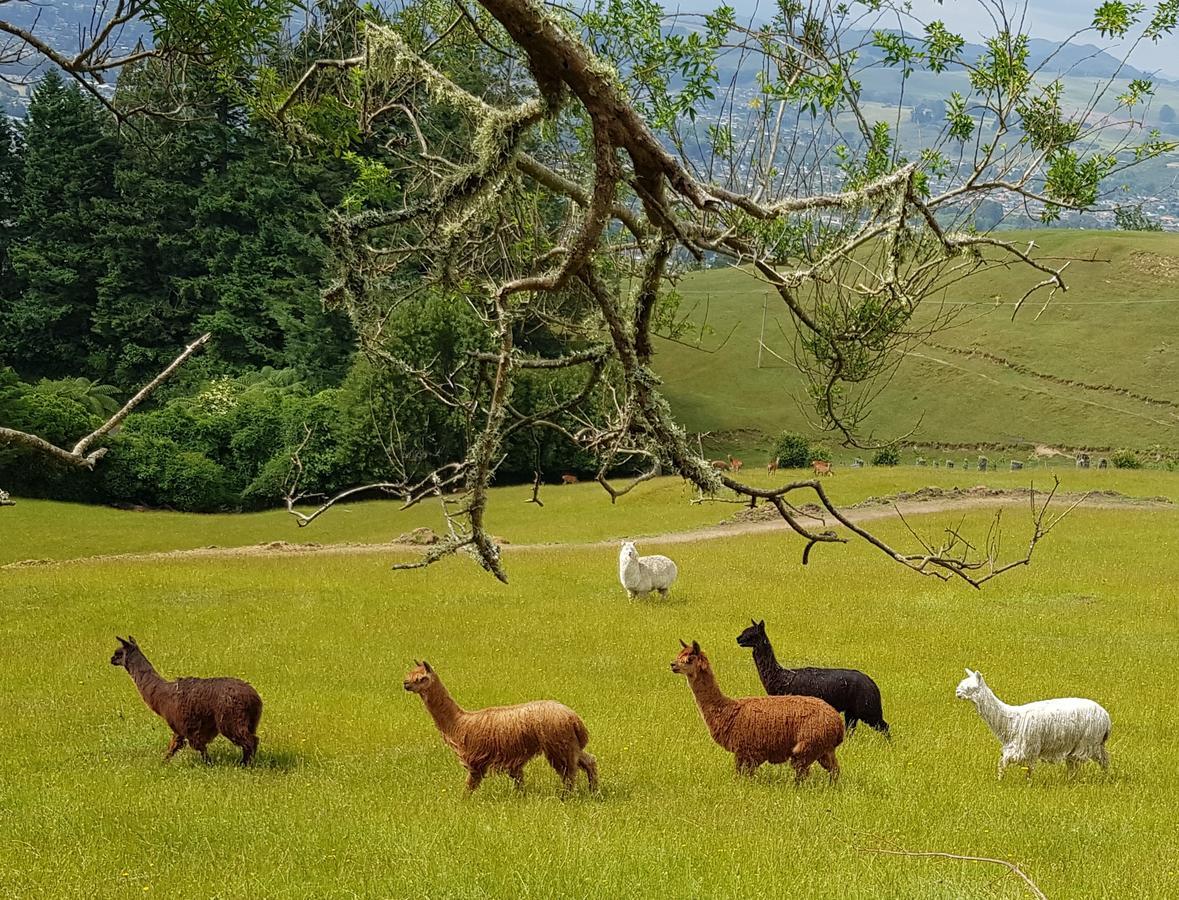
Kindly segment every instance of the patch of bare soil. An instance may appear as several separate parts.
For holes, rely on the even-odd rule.
[[[433,542],[426,539],[426,532],[438,539],[429,528],[421,528],[402,535],[393,543],[294,543],[274,541],[254,545],[224,548],[215,546],[159,552],[114,554],[62,560],[28,559],[3,565],[0,569],[16,569],[55,566],[83,562],[192,560],[206,558],[266,558],[287,555],[363,555],[420,552],[421,547]],[[993,507],[1029,501],[1030,489],[1002,489],[979,486],[967,488],[945,488],[931,486],[883,497],[871,497],[841,510],[850,520],[859,522],[890,517],[899,513],[905,516]],[[653,544],[685,543],[773,531],[788,528],[772,506],[763,504],[753,509],[745,508],[721,524],[688,531],[634,537]],[[1108,508],[1173,509],[1175,505],[1166,497],[1136,498],[1109,490],[1090,492],[1082,505],[1087,508]],[[505,538],[493,537],[496,543],[512,547],[513,551],[545,550],[560,546],[581,547],[616,546],[616,539],[577,543],[557,544],[551,543],[513,544]],[[824,510],[813,503],[798,508],[807,515],[822,522]],[[1057,495],[1057,501],[1063,505],[1075,502],[1081,495]]]
[[[1179,276],[1179,257],[1153,253],[1146,251],[1136,251],[1130,254],[1130,263],[1139,271],[1153,279],[1174,279]]]

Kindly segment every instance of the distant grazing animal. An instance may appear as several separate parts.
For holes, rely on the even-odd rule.
[[[619,559],[619,575],[622,586],[627,590],[628,598],[633,599],[636,595],[643,596],[657,590],[662,597],[666,595],[679,574],[676,565],[669,557],[658,555],[640,557],[634,542],[623,542]]]
[[[764,689],[771,695],[803,695],[821,698],[844,716],[849,737],[861,720],[876,730],[889,734],[889,726],[883,717],[880,691],[873,679],[858,670],[808,667],[795,669],[782,668],[777,662],[773,648],[766,633],[764,620],[759,622],[751,620],[751,624],[737,638],[738,645],[752,649],[754,662]]]
[[[743,461],[730,455],[729,460],[731,472],[739,472],[743,466]]]
[[[570,473],[566,473],[561,476],[561,480],[563,484],[573,484],[578,483],[579,479],[576,475]]]
[[[717,683],[709,661],[695,640],[690,647],[681,640],[682,650],[671,664],[672,671],[686,676],[701,714],[715,742],[734,755],[738,774],[752,775],[762,763],[790,763],[794,768],[796,785],[805,779],[813,762],[817,762],[828,771],[831,784],[837,780],[840,771],[834,749],[844,740],[844,725],[837,712],[825,702],[816,698],[800,696],[770,696],[733,699],[724,695]]]
[[[813,470],[816,475],[829,475],[833,474],[833,469],[831,463],[823,460],[812,460],[811,465]]]
[[[1109,759],[1105,746],[1111,730],[1111,720],[1108,712],[1099,704],[1089,699],[1067,698],[1045,700],[1012,707],[1000,701],[987,685],[981,674],[966,668],[966,677],[956,687],[956,697],[974,702],[981,717],[1003,746],[998,766],[998,778],[1002,779],[1006,767],[1011,763],[1023,766],[1030,781],[1037,760],[1054,763],[1064,761],[1070,778],[1082,762],[1093,759],[1104,769],[1108,769]]]
[[[447,745],[455,752],[468,772],[467,791],[475,791],[488,772],[504,772],[512,778],[519,790],[524,788],[523,768],[534,757],[542,754],[561,778],[565,792],[574,789],[578,768],[585,770],[590,790],[596,790],[598,782],[596,758],[585,750],[589,737],[585,724],[575,712],[563,704],[548,700],[470,711],[463,710],[453,699],[428,662],[416,663],[404,678],[404,689],[419,695]]]
[[[775,474],[778,470],[780,461],[778,457],[775,457],[770,460],[767,466],[767,474]]]
[[[710,462],[711,467],[718,470],[727,471],[730,469],[731,465],[729,460],[717,459]]]
[[[147,706],[166,721],[174,734],[163,759],[168,760],[188,742],[208,763],[207,745],[220,733],[242,750],[241,765],[248,765],[256,753],[259,742],[256,732],[262,713],[262,700],[252,685],[235,678],[200,678],[190,677],[169,681],[159,675],[143,653],[133,637],[117,638],[120,644],[110,659],[111,665],[125,667]]]

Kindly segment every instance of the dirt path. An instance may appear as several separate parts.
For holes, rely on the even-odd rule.
[[[51,567],[79,563],[200,559],[321,555],[421,553],[424,544],[404,542],[319,544],[274,541],[266,543],[235,547],[209,547],[167,551],[100,555],[59,560],[47,559],[29,559],[2,565],[0,569]],[[842,510],[849,520],[859,523],[895,517],[899,513],[905,517],[1006,507],[1028,504],[1028,490],[1004,490],[980,487],[965,489],[926,488],[889,497],[870,498]],[[650,535],[629,535],[647,545],[675,544],[784,531],[789,528],[771,507],[763,506],[753,510],[743,509],[729,521],[692,530]],[[1110,491],[1092,492],[1079,507],[1087,509],[1118,509],[1175,510],[1177,506],[1165,498],[1135,498]],[[504,543],[504,551],[508,553],[564,548],[616,547],[618,538],[587,542]],[[1062,493],[1053,503],[1062,513],[1082,495]],[[825,521],[813,507],[804,507],[804,511],[814,513],[813,527],[841,527],[828,516]]]

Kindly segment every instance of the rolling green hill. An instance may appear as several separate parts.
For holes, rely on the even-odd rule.
[[[1012,303],[1040,278],[1017,268],[993,271],[959,284],[945,300],[961,312],[954,325],[925,346],[912,347],[893,380],[877,400],[869,423],[879,436],[895,437],[921,424],[909,444],[1036,446],[1103,450],[1125,448],[1168,454],[1179,452],[1179,235],[1088,231],[1036,231],[1012,239],[1035,239],[1042,255],[1095,258],[1102,261],[1070,264],[1068,286],[1037,319],[1045,294],[1036,295],[1012,323]],[[809,431],[806,411],[798,403],[803,383],[791,363],[792,321],[776,296],[747,271],[716,270],[692,274],[681,283],[685,309],[714,331],[703,343],[711,353],[660,340],[656,365],[674,409],[689,430],[713,432],[722,448],[765,448],[771,435],[786,429]],[[766,312],[761,368],[757,363],[764,305]]]

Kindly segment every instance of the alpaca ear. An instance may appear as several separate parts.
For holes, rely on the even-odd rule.
[[[132,636],[128,634],[128,640],[131,647],[138,648],[137,640]]]
[[[760,629],[764,630],[765,622],[764,620],[760,620],[757,624]]]
[[[679,641],[681,645],[681,647],[686,649],[689,646],[681,639],[680,638]]]
[[[694,640],[691,645],[693,652],[699,654],[701,651],[698,641]]]
[[[121,637],[116,635],[116,639],[122,647],[127,648],[130,646],[126,640]]]
[[[755,626],[755,628],[758,624],[757,621],[751,618],[751,625]]]
[[[427,673],[431,673],[434,671],[428,662],[429,661],[423,660],[422,665]]]

